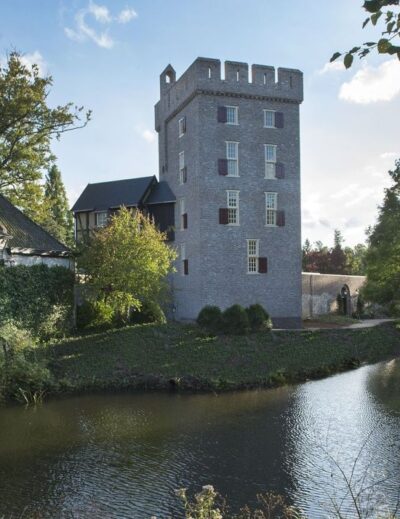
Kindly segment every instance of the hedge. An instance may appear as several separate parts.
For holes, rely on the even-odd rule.
[[[21,265],[10,267],[0,266],[0,325],[10,320],[16,321],[23,327],[29,330],[36,335],[45,338],[62,333],[72,324],[73,302],[74,273],[69,269],[59,266],[50,267],[43,265],[25,266]]]

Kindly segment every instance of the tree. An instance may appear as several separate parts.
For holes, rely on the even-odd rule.
[[[10,201],[34,217],[41,203],[42,189],[40,183],[43,170],[48,168],[54,159],[50,149],[51,140],[54,136],[57,140],[65,132],[84,127],[90,119],[90,111],[83,115],[83,107],[77,107],[71,103],[53,108],[48,107],[48,98],[53,81],[52,76],[40,77],[38,66],[34,64],[30,69],[24,65],[18,52],[12,52],[8,58],[6,66],[0,69],[0,192],[8,197]]]
[[[372,50],[377,50],[379,54],[397,55],[400,61],[400,46],[394,43],[400,43],[398,39],[400,36],[400,13],[397,9],[400,4],[400,0],[365,0],[363,6],[364,10],[368,12],[369,16],[363,21],[363,29],[370,23],[376,27],[379,20],[384,20],[384,30],[381,31],[381,36],[378,41],[370,41],[354,47],[344,54],[344,66],[349,69],[352,65],[354,60],[354,55],[358,55],[360,59],[366,57]],[[335,52],[330,60],[332,62],[341,57],[343,53],[339,52]],[[388,9],[384,10],[388,6],[395,6]]]
[[[42,210],[43,215],[40,222],[46,230],[63,243],[73,246],[73,218],[72,214],[69,210],[65,188],[62,180],[60,171],[54,163],[46,176],[46,180],[44,188],[44,198]]]
[[[87,285],[98,301],[107,304],[122,321],[126,321],[131,308],[140,310],[144,303],[160,304],[165,300],[167,284],[166,279],[167,274],[173,271],[173,262],[176,257],[176,252],[165,243],[166,235],[157,229],[152,220],[138,211],[133,212],[126,208],[122,208],[111,219],[109,225],[95,233],[89,244],[85,247],[79,260],[79,266],[86,274]]]
[[[346,274],[346,256],[344,251],[342,247],[344,240],[340,230],[335,229],[334,234],[334,246],[330,252],[330,269],[332,273],[341,274]]]
[[[368,238],[369,244],[369,249],[366,255],[367,282],[364,295],[369,300],[382,304],[386,304],[400,301],[400,159],[395,162],[395,169],[388,172],[394,184],[386,189],[383,204],[379,209],[377,222],[375,226],[370,229]]]

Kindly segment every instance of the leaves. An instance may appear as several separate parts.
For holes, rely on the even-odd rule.
[[[0,71],[0,192],[10,198],[13,203],[28,211],[34,217],[32,206],[40,206],[42,193],[41,184],[43,170],[48,168],[54,159],[50,149],[52,137],[60,138],[61,133],[85,126],[90,119],[90,111],[83,115],[83,107],[78,107],[70,103],[52,108],[47,105],[48,98],[53,81],[51,76],[41,78],[36,64],[29,68],[23,64],[20,53],[14,52],[9,56],[6,64]]]
[[[339,52],[335,52],[330,59],[330,62],[333,62],[338,59],[341,55],[341,53]]]
[[[150,219],[138,211],[133,212],[126,208],[122,208],[112,218],[108,226],[96,232],[89,245],[84,250],[79,260],[79,267],[84,269],[87,276],[88,285],[97,299],[107,302],[122,319],[127,315],[130,307],[140,309],[142,301],[159,303],[165,296],[167,274],[173,271],[173,262],[176,257],[175,251],[165,243],[165,235],[158,230]]]
[[[370,18],[371,19],[371,23],[375,26],[376,26],[377,22],[382,15],[382,11],[378,11],[378,12],[373,14]]]
[[[350,53],[349,53],[345,55],[344,60],[344,64],[346,69],[350,68],[353,62],[354,58],[352,54]]]
[[[400,6],[400,0],[366,0],[363,5],[364,10],[372,14],[364,20],[362,27],[365,28],[369,22],[375,27],[380,19],[384,16],[387,29],[381,32],[381,37],[377,43],[372,41],[364,43],[363,46],[355,46],[345,54],[344,62],[346,69],[350,68],[354,61],[354,55],[357,55],[361,59],[368,55],[375,46],[379,54],[397,55],[400,60],[400,46],[394,46],[391,42],[394,38],[400,36],[400,14],[392,10],[385,11],[384,8],[388,6]],[[331,62],[340,57],[342,53],[336,52],[331,58]],[[383,35],[389,35],[389,38],[384,38]]]

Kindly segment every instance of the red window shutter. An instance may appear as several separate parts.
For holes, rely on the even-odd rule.
[[[183,223],[183,228],[186,229],[188,228],[188,218],[187,213],[185,213],[182,215]]]
[[[276,174],[276,178],[279,179],[284,179],[285,177],[285,171],[284,164],[280,162],[277,162],[275,168]]]
[[[285,226],[285,212],[283,211],[277,211],[277,216],[276,220],[277,226],[281,226],[279,227]]]
[[[275,127],[278,128],[283,128],[284,126],[284,114],[281,112],[276,112],[275,115]]]
[[[268,262],[266,257],[259,257],[258,260],[258,272],[261,273],[267,273],[268,271]]]
[[[183,183],[186,183],[187,181],[187,167],[185,166],[184,165],[182,177]]]
[[[227,121],[227,110],[225,106],[218,106],[217,114],[217,118],[218,122],[222,123],[226,123]]]
[[[189,273],[188,259],[184,259],[183,261],[184,275],[188,275]]]
[[[218,159],[218,171],[219,175],[226,176],[228,173],[228,160],[226,159]]]
[[[226,208],[220,208],[219,211],[219,223],[225,225],[229,224],[228,223],[228,209]]]

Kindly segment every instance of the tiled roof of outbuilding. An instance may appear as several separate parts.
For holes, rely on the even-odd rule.
[[[88,184],[72,208],[73,212],[86,211],[100,211],[123,206],[132,207],[139,205],[151,184],[155,180],[155,176],[144,177]]]
[[[55,238],[44,229],[33,221],[7,200],[4,196],[0,195],[0,228],[12,237],[7,242],[7,247],[14,249],[18,249],[22,252],[34,251],[38,253],[49,254],[54,253],[55,255],[64,254],[69,255],[70,249]]]
[[[171,189],[166,181],[159,181],[154,187],[151,192],[149,196],[145,201],[145,204],[149,205],[154,204],[159,204],[171,202],[172,203],[176,201],[176,198]]]

